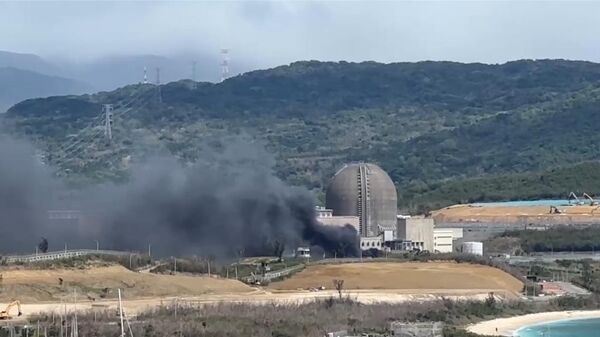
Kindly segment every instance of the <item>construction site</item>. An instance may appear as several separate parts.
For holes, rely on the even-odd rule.
[[[579,197],[572,191],[566,200],[546,200],[515,202],[504,202],[455,205],[431,212],[436,223],[458,223],[463,224],[476,223],[518,225],[557,225],[600,224],[600,210],[599,201],[584,193]]]

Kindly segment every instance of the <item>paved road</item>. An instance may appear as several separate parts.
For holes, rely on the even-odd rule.
[[[508,260],[508,264],[514,264],[536,262],[553,262],[557,260],[578,260],[589,259],[597,261],[600,261],[600,253],[590,252],[585,253],[546,253],[537,255],[527,256],[511,256]]]

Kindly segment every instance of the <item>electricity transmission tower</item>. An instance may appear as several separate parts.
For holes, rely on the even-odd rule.
[[[162,96],[160,82],[160,69],[158,66],[156,69],[156,79],[157,93],[158,103],[162,103]]]
[[[113,105],[111,104],[104,104],[103,107],[104,107],[105,119],[105,134],[106,138],[110,141],[112,141],[112,135],[113,115]]]

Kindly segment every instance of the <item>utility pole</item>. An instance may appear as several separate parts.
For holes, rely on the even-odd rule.
[[[119,287],[118,291],[119,309],[120,321],[121,333],[120,337],[125,337],[124,327],[123,316],[123,312],[121,296],[121,290]]]
[[[99,251],[99,240],[95,240],[96,244],[96,251]]]
[[[110,141],[112,141],[112,134],[113,116],[113,112],[112,114],[113,109],[113,105],[111,104],[104,104],[105,120],[105,134],[106,138]]]
[[[157,93],[158,103],[162,103],[162,96],[160,82],[160,69],[158,66],[156,69],[156,79]]]

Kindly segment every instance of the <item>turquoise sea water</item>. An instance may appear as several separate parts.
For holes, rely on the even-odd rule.
[[[481,206],[491,206],[493,207],[504,206],[508,207],[513,206],[560,206],[569,205],[569,200],[553,199],[544,199],[542,200],[529,200],[517,201],[497,202],[493,202],[475,203],[472,205]]]
[[[584,319],[564,320],[542,324],[525,327],[517,331],[517,335],[520,337],[600,337],[600,318],[595,318],[593,319]]]

